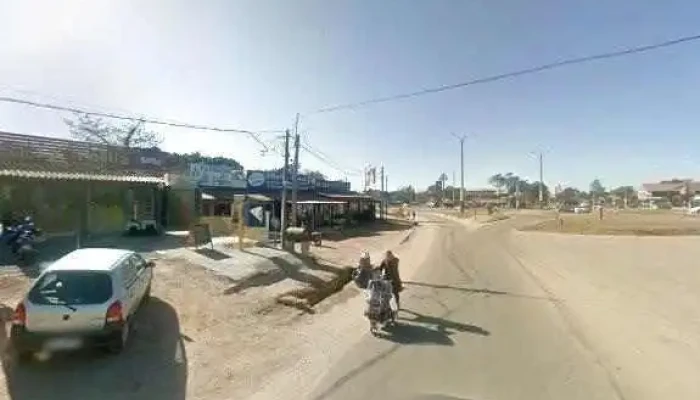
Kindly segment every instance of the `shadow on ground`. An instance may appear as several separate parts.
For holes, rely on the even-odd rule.
[[[410,310],[405,309],[401,311],[396,325],[387,327],[380,336],[399,344],[424,344],[453,345],[454,343],[450,336],[455,333],[462,333],[466,332],[482,336],[489,336],[490,332],[478,326],[453,321],[440,317],[435,317],[426,315]],[[407,318],[400,315],[409,313],[412,317]]]
[[[345,269],[330,265],[311,257],[296,254],[292,255],[304,264],[293,263],[282,257],[277,257],[265,258],[274,264],[276,268],[269,271],[264,271],[238,282],[224,291],[227,295],[239,293],[251,288],[273,285],[286,279],[291,279],[309,286],[313,289],[325,288],[337,278],[347,275],[347,272]],[[327,279],[323,279],[313,274],[312,271],[323,271],[333,274]],[[258,254],[244,250],[242,251],[258,256]]]
[[[486,289],[487,288],[478,288],[460,287],[447,285],[424,283],[425,282],[404,281],[404,285],[426,287],[437,289],[452,290],[467,293],[513,297],[538,300],[542,300],[554,302],[559,301],[556,299],[551,297],[520,294],[510,292]]]
[[[18,364],[15,357],[8,355],[3,359],[3,368],[10,398],[15,400],[44,399],[68,400],[81,399],[99,399],[103,400],[124,399],[185,400],[188,373],[186,353],[183,340],[193,341],[180,333],[178,316],[172,305],[153,297],[136,316],[132,341],[124,352],[118,355],[106,355],[97,350],[85,350],[77,353],[57,355],[47,361],[32,360],[26,363]]]
[[[395,220],[388,220],[386,221],[378,221],[361,225],[356,227],[344,228],[339,231],[331,231],[323,232],[323,240],[333,242],[340,241],[351,238],[364,237],[370,237],[379,236],[381,232],[399,231],[408,229],[413,226],[413,221]]]
[[[225,259],[229,259],[232,257],[222,252],[215,249],[205,248],[201,248],[203,249],[198,249],[194,250],[195,252],[208,258],[216,261],[220,261]]]

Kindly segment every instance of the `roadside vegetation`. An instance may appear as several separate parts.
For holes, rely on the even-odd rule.
[[[619,235],[652,236],[700,235],[700,217],[667,210],[627,210],[615,211],[605,210],[601,220],[597,212],[585,214],[560,214],[559,220],[554,213],[551,219],[521,228],[521,230],[528,231],[555,232],[560,233],[590,235]]]

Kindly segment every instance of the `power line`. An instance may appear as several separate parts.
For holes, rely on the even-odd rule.
[[[159,119],[146,117],[135,117],[107,112],[91,111],[76,107],[66,106],[62,106],[50,103],[45,103],[10,97],[0,96],[0,102],[12,103],[45,109],[102,117],[119,120],[138,121],[158,125],[209,131],[246,134],[267,150],[267,146],[257,135],[261,133],[281,133],[285,132],[273,130],[269,131],[254,131],[238,129],[226,128],[173,121],[167,121]]]
[[[336,163],[332,161],[332,157],[329,156],[325,153],[311,145],[309,141],[307,136],[303,135],[302,137],[304,142],[305,150],[311,153],[317,158],[332,166],[336,169],[345,173],[350,172],[349,175],[358,175],[364,173],[360,170],[355,168],[342,168]]]
[[[700,35],[692,35],[653,44],[635,47],[622,50],[581,57],[573,58],[529,68],[496,75],[489,76],[455,84],[445,85],[412,92],[383,97],[376,98],[354,103],[349,103],[321,108],[309,114],[326,113],[357,108],[370,105],[406,99],[431,94],[462,88],[468,86],[479,84],[492,82],[545,71],[570,65],[590,62],[605,59],[620,57],[633,54],[646,52],[689,42],[700,40]]]
[[[359,172],[354,171],[345,169],[339,166],[321,155],[314,150],[310,148],[305,144],[302,144],[299,146],[309,154],[313,156],[327,165],[347,175],[359,175]]]

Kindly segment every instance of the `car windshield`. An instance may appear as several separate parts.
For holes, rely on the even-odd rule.
[[[36,282],[29,294],[29,299],[32,303],[39,304],[74,305],[100,304],[105,302],[111,298],[112,294],[112,283],[109,275],[101,272],[83,271],[56,271],[47,273]]]

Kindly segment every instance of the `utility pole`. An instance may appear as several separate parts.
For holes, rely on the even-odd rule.
[[[291,221],[291,226],[297,226],[297,210],[298,188],[299,153],[300,141],[298,132],[298,128],[300,116],[298,112],[295,119],[294,134],[294,158],[292,176]]]
[[[461,174],[460,197],[460,214],[464,214],[465,205],[464,202],[465,201],[464,196],[465,192],[464,185],[464,142],[466,138],[466,134],[460,137],[453,133],[452,135],[457,138],[460,142],[460,162]]]
[[[283,175],[282,180],[282,188],[280,216],[280,242],[283,250],[285,247],[286,213],[287,191],[288,172],[289,166],[289,148],[290,132],[287,128],[285,131],[284,161]]]

